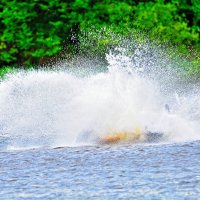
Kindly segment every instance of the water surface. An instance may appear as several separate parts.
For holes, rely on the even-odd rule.
[[[0,199],[200,199],[200,141],[192,142],[172,144],[138,144],[103,146],[68,147],[60,148],[47,148],[0,152],[0,161],[1,165],[0,172]]]

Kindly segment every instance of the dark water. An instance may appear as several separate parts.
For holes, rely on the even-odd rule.
[[[200,141],[182,143],[172,144],[147,144],[133,145],[135,144],[116,146],[89,146],[69,148],[67,147],[54,149],[50,148],[0,152],[0,199],[200,199]]]

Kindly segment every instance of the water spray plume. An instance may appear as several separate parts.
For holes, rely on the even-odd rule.
[[[200,115],[199,88],[198,84],[188,85],[181,78],[181,72],[175,72],[173,59],[172,63],[166,56],[156,49],[145,44],[128,48],[118,47],[109,52],[106,56],[108,64],[102,67],[102,70],[97,69],[91,60],[77,59],[74,65],[63,70],[49,70],[25,72],[21,72],[10,75],[0,83],[0,148],[28,148],[48,146],[61,146],[94,145],[106,138],[110,141],[124,140],[141,142],[148,141],[141,137],[141,133],[163,133],[163,140],[169,142],[195,140],[200,139]],[[84,68],[76,67],[81,64],[85,66]],[[61,64],[66,66],[71,64],[67,63]]]

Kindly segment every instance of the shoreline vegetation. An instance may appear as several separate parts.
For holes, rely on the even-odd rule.
[[[81,55],[91,58],[97,56],[102,57],[110,49],[121,44],[122,40],[137,41],[137,43],[144,43],[147,39],[155,44],[164,45],[169,53],[175,50],[174,56],[179,56],[184,58],[188,63],[186,69],[190,77],[200,78],[200,5],[198,0],[138,0],[134,1],[130,0],[96,0],[92,1],[72,0],[67,3],[63,0],[36,0],[32,1],[24,0],[23,2],[19,0],[1,0],[0,5],[0,78],[6,74],[15,71],[22,66],[27,70],[34,67],[41,68],[51,62],[56,62],[56,60],[69,59]]]

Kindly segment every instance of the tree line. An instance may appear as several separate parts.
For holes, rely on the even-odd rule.
[[[80,47],[84,47],[84,43],[87,39],[82,39],[84,34],[90,32],[95,29],[95,31],[100,30],[107,27],[109,31],[124,35],[136,31],[144,31],[152,40],[158,38],[161,42],[165,43],[169,42],[177,46],[187,53],[192,47],[200,53],[200,41],[199,37],[200,29],[200,5],[199,0],[107,0],[31,0],[1,0],[0,5],[0,67],[11,65],[35,65],[45,63],[48,58],[59,55],[63,50],[67,54],[75,54],[79,52]],[[103,40],[94,37],[94,42],[98,43],[97,48],[97,52],[99,47],[106,43],[112,43],[111,39]],[[95,35],[90,34],[90,38]]]

